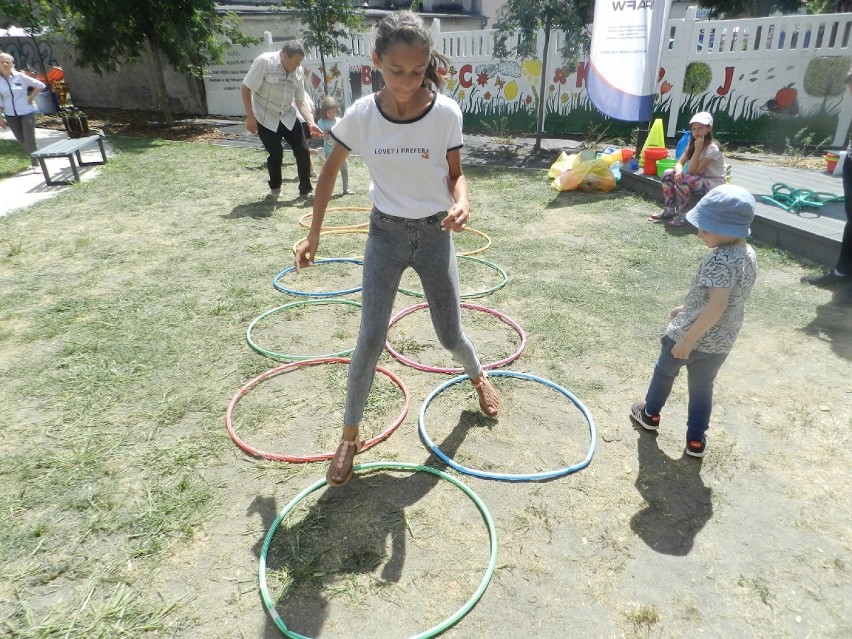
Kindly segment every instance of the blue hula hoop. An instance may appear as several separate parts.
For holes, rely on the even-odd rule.
[[[554,479],[579,471],[589,465],[595,452],[596,442],[596,430],[593,418],[581,401],[568,390],[551,381],[530,374],[510,371],[488,371],[488,376],[493,378],[499,376],[512,377],[537,382],[553,389],[567,397],[580,411],[587,421],[589,427],[590,443],[587,455],[582,462],[568,467],[546,472],[524,474],[494,473],[466,467],[448,457],[430,438],[425,428],[425,413],[432,400],[441,392],[451,386],[469,379],[469,375],[464,375],[451,379],[437,387],[426,399],[422,405],[418,419],[418,430],[422,440],[431,451],[446,464],[461,473],[484,479],[489,479],[513,482],[536,481]]]
[[[359,286],[344,290],[325,292],[308,292],[287,288],[280,283],[281,278],[295,270],[295,266],[291,266],[278,273],[273,279],[273,285],[278,291],[292,295],[310,297],[334,297],[339,295],[343,295],[356,293],[362,290],[362,286]],[[314,265],[329,263],[349,263],[363,265],[363,260],[352,258],[328,258],[314,261]]]

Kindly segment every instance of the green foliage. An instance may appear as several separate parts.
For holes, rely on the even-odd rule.
[[[5,28],[12,25],[22,28],[34,42],[34,50],[39,59],[40,72],[44,75],[48,72],[45,63],[42,58],[37,38],[46,32],[61,32],[70,14],[65,0],[0,0],[0,27]]]
[[[831,137],[827,136],[816,141],[816,133],[806,128],[802,128],[794,135],[793,139],[785,138],[785,144],[784,161],[787,166],[797,167],[803,165],[805,158],[812,156],[819,148],[823,147],[831,141]]]
[[[837,3],[833,0],[807,0],[805,4],[807,13],[812,15],[834,13],[837,9]]]
[[[593,3],[588,0],[508,0],[498,13],[498,19],[495,23],[494,50],[496,57],[507,57],[511,52],[526,58],[537,56],[537,36],[539,29],[544,31],[544,50],[548,49],[550,37],[554,30],[564,31],[565,40],[561,51],[565,66],[574,67],[586,49],[588,37],[585,26],[591,22],[593,11]],[[537,104],[535,151],[541,148],[544,107],[545,101],[538,99]],[[547,70],[547,56],[543,56],[541,77],[538,95],[543,95]],[[510,37],[514,38],[517,33],[516,45],[509,46],[508,42]]]
[[[77,52],[77,63],[101,73],[115,70],[123,62],[137,63],[149,46],[163,53],[174,69],[199,77],[205,64],[222,62],[225,51],[232,45],[248,45],[258,41],[238,31],[236,14],[217,12],[215,0],[148,0],[142,3],[135,0],[67,0],[75,18],[68,29]]]
[[[22,28],[30,35],[37,35],[46,30],[58,30],[68,17],[68,8],[65,0],[0,0],[0,27],[5,28],[12,25]]]
[[[712,78],[712,72],[710,68],[706,63],[700,62],[693,62],[688,64],[684,76],[684,82],[683,89],[684,93],[693,94],[705,92]]]
[[[323,70],[325,70],[325,58],[350,53],[351,49],[345,44],[345,40],[353,37],[360,28],[362,23],[363,12],[354,6],[347,0],[285,0],[279,5],[293,12],[306,28],[302,43],[307,47],[316,47],[319,51]],[[328,93],[326,73],[323,73],[324,90]]]
[[[787,14],[796,14],[801,6],[801,0],[698,0],[698,5],[703,8],[710,8],[714,17],[724,14],[726,18],[739,16],[758,17],[766,17],[777,11]]]
[[[804,74],[803,87],[806,93],[812,96],[825,97],[841,95],[845,89],[845,77],[849,67],[849,59],[844,57],[821,57],[811,59]]]
[[[565,33],[565,41],[562,51],[566,66],[573,67],[582,56],[582,52],[587,48],[588,38],[584,26],[592,22],[593,12],[593,3],[586,0],[569,1],[561,0],[508,0],[498,12],[498,19],[495,23],[495,57],[507,57],[514,52],[526,58],[536,54],[536,35],[539,29],[543,29],[547,32],[558,29]],[[515,46],[509,46],[508,41],[516,33],[520,34]]]

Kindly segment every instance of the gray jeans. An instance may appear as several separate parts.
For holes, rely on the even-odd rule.
[[[441,345],[449,351],[471,378],[480,375],[480,364],[471,342],[464,333],[461,322],[458,268],[453,240],[450,231],[442,231],[440,225],[446,213],[441,213],[425,218],[413,220],[385,214],[374,208],[371,216],[363,269],[362,311],[360,330],[349,370],[344,425],[360,425],[375,373],[375,368],[384,346],[394,302],[403,271],[410,266],[419,276],[427,300],[433,325]]]
[[[19,116],[6,116],[7,125],[12,132],[17,141],[22,145],[28,156],[34,153],[37,149],[35,129],[35,113]],[[38,163],[34,160],[31,160],[33,167]]]

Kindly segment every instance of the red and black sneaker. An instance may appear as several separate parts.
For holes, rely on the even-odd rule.
[[[654,431],[658,430],[660,421],[660,415],[648,415],[645,410],[645,402],[637,402],[632,405],[630,413],[630,418],[635,422],[647,430]]]
[[[707,442],[706,437],[699,440],[688,440],[686,446],[685,453],[690,456],[700,458],[704,456],[706,450]]]

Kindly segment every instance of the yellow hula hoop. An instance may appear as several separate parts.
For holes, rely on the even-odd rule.
[[[320,231],[333,230],[349,231],[368,227],[369,221],[361,224],[346,226],[321,226]],[[327,212],[342,212],[346,211],[365,212],[369,212],[373,209],[364,207],[331,207],[326,209]],[[299,224],[301,227],[309,229],[311,225],[306,221],[313,217],[313,212],[309,212],[299,218]]]
[[[485,238],[486,244],[479,248],[464,252],[457,252],[456,254],[459,256],[469,256],[478,254],[483,252],[491,246],[492,241],[490,237],[483,232],[473,228],[469,227],[465,227],[465,229],[461,232],[465,232],[469,231],[481,237]]]
[[[345,234],[346,233],[355,233],[368,234],[368,223],[363,223],[365,224],[348,227],[321,227],[320,236]],[[476,255],[485,251],[491,246],[492,242],[491,238],[485,233],[471,227],[466,227],[462,232],[470,232],[483,238],[487,241],[484,246],[470,250],[456,253],[459,256],[469,256]],[[307,236],[298,240],[293,246],[292,252],[295,256],[298,245],[307,240]],[[352,210],[371,211],[371,209],[365,209],[354,207],[343,207]],[[300,226],[303,226],[302,221],[313,213],[309,213],[301,217],[299,221]],[[363,260],[363,256],[345,256]],[[343,210],[339,208],[334,210]]]
[[[365,234],[369,232],[367,228],[355,228],[351,229],[333,229],[320,231],[320,237],[332,235],[339,235],[352,233]],[[302,239],[297,240],[292,249],[293,255],[295,256],[298,248],[301,243],[307,241],[307,237],[300,238]],[[364,256],[341,256],[344,257],[362,260]],[[316,256],[311,256],[311,259],[316,259]]]

